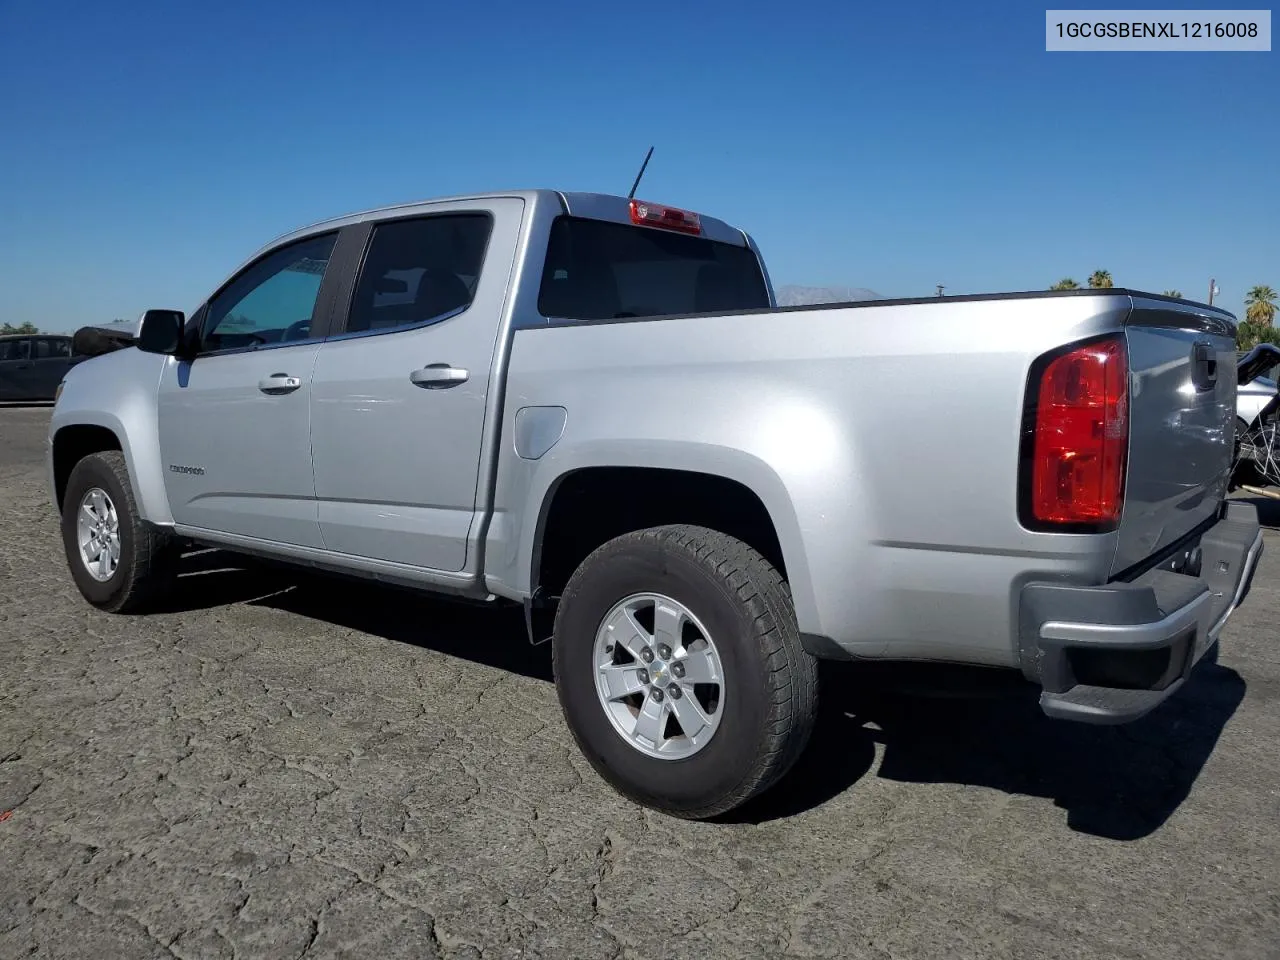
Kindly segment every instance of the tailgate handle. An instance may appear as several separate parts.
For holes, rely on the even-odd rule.
[[[1217,357],[1212,344],[1205,341],[1199,341],[1193,345],[1193,355],[1192,378],[1197,389],[1203,391],[1212,390],[1217,384]]]

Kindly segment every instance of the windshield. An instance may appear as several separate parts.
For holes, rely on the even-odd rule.
[[[647,227],[563,216],[553,222],[539,296],[539,312],[548,317],[591,320],[768,308],[770,304],[763,274],[755,254],[747,247]]]

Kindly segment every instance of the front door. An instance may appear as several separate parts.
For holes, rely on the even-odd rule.
[[[175,521],[184,526],[279,544],[321,547],[312,470],[310,423],[311,375],[323,336],[322,319],[332,285],[325,282],[337,233],[327,233],[277,248],[248,266],[220,290],[200,313],[198,354],[190,363],[171,360],[165,368],[159,392],[159,436],[169,501]]]
[[[27,371],[30,366],[30,339],[21,338],[0,338],[0,400],[16,400],[29,399],[24,383]]]
[[[38,388],[38,376],[34,356],[35,338],[25,338],[5,342],[3,358],[0,362],[0,378],[6,399],[27,401],[52,398],[52,390],[46,395],[42,395]]]
[[[490,370],[524,205],[518,198],[464,202],[438,214],[378,222],[373,230],[343,330],[341,324],[320,350],[314,377],[312,430],[319,522],[327,550],[452,573],[465,568],[468,537],[473,521]]]

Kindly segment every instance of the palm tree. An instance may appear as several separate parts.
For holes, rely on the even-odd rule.
[[[1166,290],[1162,295],[1173,298],[1182,299],[1183,295],[1181,291],[1175,290]]]
[[[1278,296],[1276,290],[1267,285],[1259,285],[1252,288],[1247,292],[1245,300],[1246,308],[1246,319],[1251,322],[1265,326],[1273,324],[1277,309],[1276,301]]]
[[[1094,271],[1089,278],[1088,283],[1091,288],[1109,288],[1113,287],[1113,280],[1109,271],[1101,269]]]
[[[1242,352],[1250,350],[1259,343],[1269,343],[1280,347],[1280,329],[1268,323],[1255,322],[1245,319],[1237,324],[1237,349]]]
[[[1068,277],[1060,280],[1051,286],[1050,289],[1055,291],[1064,290],[1072,290],[1080,288],[1078,284],[1074,279]]]

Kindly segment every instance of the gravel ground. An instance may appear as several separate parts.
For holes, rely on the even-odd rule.
[[[66,571],[41,459],[49,408],[0,408],[0,874],[0,957],[569,957],[576,958],[865,957],[1280,957],[1280,537],[1272,533],[1252,594],[1225,631],[1220,652],[1171,703],[1129,728],[1089,728],[1047,721],[1026,689],[983,679],[980,696],[948,696],[971,679],[961,671],[828,670],[823,718],[811,748],[785,785],[725,823],[687,823],[637,809],[610,792],[578,755],[558,711],[545,647],[529,647],[519,617],[251,565],[212,551],[191,557],[172,611],[136,618],[98,614],[82,602]]]

